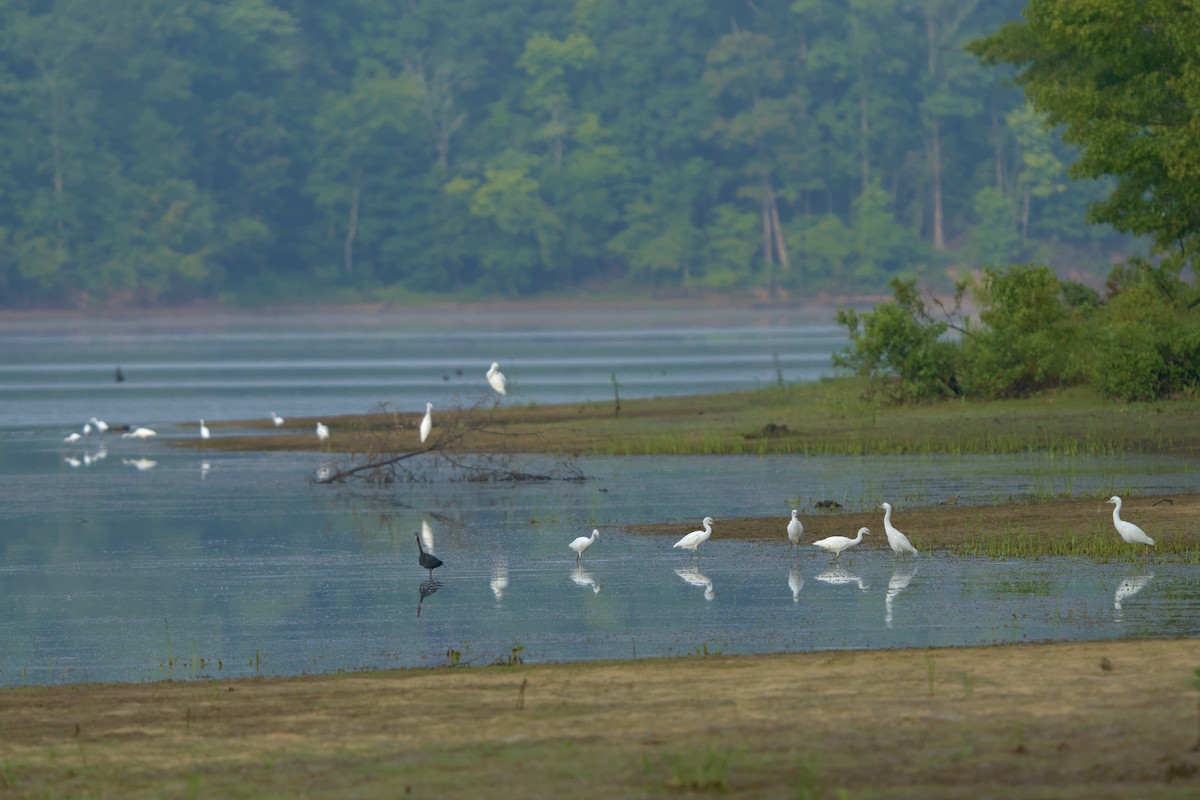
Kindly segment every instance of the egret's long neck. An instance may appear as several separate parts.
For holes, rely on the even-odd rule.
[[[861,542],[863,535],[861,528],[854,539],[854,543],[857,544]]]
[[[1120,523],[1120,518],[1121,502],[1117,501],[1114,505],[1113,514],[1113,518],[1115,523]]]
[[[885,507],[885,527],[890,525],[890,516],[892,511],[891,507]]]

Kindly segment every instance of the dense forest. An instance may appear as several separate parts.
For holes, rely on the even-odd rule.
[[[1108,182],[1068,180],[1066,168],[1077,156],[1011,82],[1012,69],[985,65],[963,47],[1021,17],[1022,0],[655,0],[195,0],[7,0],[0,9],[0,306],[185,303],[200,298],[226,303],[405,298],[419,292],[521,295],[584,288],[756,291],[762,296],[799,296],[821,291],[879,291],[897,276],[948,286],[955,271],[1028,259],[1076,276],[1106,274],[1113,255],[1141,245],[1107,227],[1085,225],[1085,210],[1108,196]]]

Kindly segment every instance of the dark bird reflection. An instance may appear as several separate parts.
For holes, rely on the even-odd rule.
[[[713,588],[713,584],[710,578],[699,570],[695,565],[690,567],[676,569],[676,574],[687,583],[693,586],[699,587],[704,589],[704,596],[705,600],[710,601],[714,599],[715,595]]]
[[[578,586],[591,588],[592,592],[598,594],[601,590],[601,585],[595,579],[593,573],[583,568],[580,564],[574,568],[571,573],[571,580]]]
[[[419,584],[419,599],[416,611],[417,616],[420,617],[423,603],[425,598],[435,593],[445,585],[441,582],[433,579],[429,579]]]
[[[857,585],[860,591],[867,592],[868,588],[860,576],[851,573],[841,566],[836,566],[814,576],[816,580],[833,585]]]
[[[899,594],[907,588],[917,571],[916,568],[909,572],[897,569],[891,577],[885,598],[885,623],[888,628],[893,628],[893,601]]]
[[[1130,576],[1123,579],[1116,589],[1114,596],[1114,608],[1117,612],[1117,619],[1121,618],[1122,603],[1126,600],[1144,589],[1155,575],[1151,573],[1146,575]]]
[[[793,602],[799,602],[799,595],[804,585],[804,578],[800,570],[795,567],[789,568],[788,579],[788,586],[792,593]]]

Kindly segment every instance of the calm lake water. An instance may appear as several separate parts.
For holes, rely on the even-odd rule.
[[[479,396],[487,364],[498,359],[515,385],[512,403],[607,399],[615,371],[624,397],[743,388],[826,375],[841,334],[826,320],[738,310],[710,315],[607,313],[453,319],[430,315],[251,319],[234,317],[179,322],[0,323],[0,684],[289,674],[397,666],[642,657],[701,652],[755,652],[995,643],[1031,640],[1200,635],[1200,595],[1194,567],[1164,562],[990,561],[928,553],[901,561],[870,539],[836,564],[812,547],[790,555],[782,538],[789,508],[829,497],[864,510],[890,498],[902,529],[919,532],[920,506],[952,493],[978,503],[1049,493],[1191,491],[1196,464],[1178,458],[602,458],[582,460],[585,482],[511,485],[434,481],[383,487],[311,485],[309,478],[326,460],[320,453],[230,454],[169,447],[170,437],[195,437],[194,421],[357,412],[386,401],[408,411]],[[626,535],[621,526],[639,522],[678,521],[680,537],[707,515],[717,518],[716,532],[697,560],[670,548],[675,538]],[[91,416],[158,427],[161,439],[144,444],[109,435],[70,447],[60,439]],[[773,515],[778,543],[722,541],[721,517]],[[418,531],[446,563],[431,580],[415,561]],[[578,566],[566,543],[595,527],[602,535]],[[853,533],[824,528],[820,517],[804,518],[813,534]],[[128,380],[112,381],[118,363]]]

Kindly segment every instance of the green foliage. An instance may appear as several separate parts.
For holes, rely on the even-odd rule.
[[[957,372],[960,359],[957,344],[944,339],[949,323],[932,320],[914,282],[895,279],[892,283],[894,301],[877,306],[874,310],[861,314],[851,309],[839,309],[837,322],[846,327],[851,341],[850,347],[834,355],[834,365],[853,369],[859,375],[870,378],[874,387],[892,400],[925,399],[959,394]]]
[[[1126,202],[1063,183],[1060,172],[1073,155],[997,74],[963,52],[962,44],[1017,18],[1024,0],[966,4],[773,0],[738,4],[604,0],[553,4],[501,0],[321,3],[251,0],[182,4],[166,0],[48,0],[4,4],[0,14],[0,305],[182,302],[200,295],[243,304],[264,298],[398,298],[429,292],[529,294],[601,283],[714,290],[877,291],[897,276],[934,275],[933,263],[976,265],[1044,253],[1051,263],[1078,265],[1130,246],[1110,233],[1080,230],[1081,209],[1087,201]],[[1125,106],[1158,102],[1153,84],[1126,70],[1146,97]],[[1165,217],[1178,223],[1195,204],[1180,195]],[[1184,173],[1165,175],[1164,187],[1200,185]],[[1178,148],[1189,135],[1185,124],[1165,132]],[[1176,84],[1156,89],[1186,100],[1187,86]],[[1186,46],[1185,31],[1172,24],[1164,30]],[[1200,148],[1178,149],[1176,166]],[[1169,76],[1170,63],[1142,64]]]

